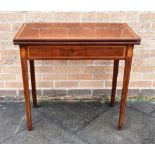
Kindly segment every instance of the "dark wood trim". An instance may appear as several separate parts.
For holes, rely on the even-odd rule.
[[[119,41],[110,41],[112,42],[104,41],[84,41],[82,42],[78,41],[80,42],[76,41],[69,41],[65,42],[59,41],[50,41],[52,42],[44,41],[26,41],[16,40],[15,42],[14,40],[14,45],[35,45],[33,46],[38,45],[51,45],[55,46],[59,45],[60,47],[60,45],[65,46],[70,45],[68,46],[72,45],[77,46],[82,45],[86,46],[87,45],[91,46],[96,45],[130,45],[128,44],[135,45],[140,45],[140,41],[128,41],[130,42],[126,41],[121,42]]]

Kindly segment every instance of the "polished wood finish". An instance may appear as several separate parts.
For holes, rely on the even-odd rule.
[[[14,44],[20,46],[21,56],[21,60],[23,80],[26,109],[27,124],[28,130],[32,130],[31,114],[30,101],[28,77],[28,72],[27,61],[31,62],[30,63],[30,71],[32,87],[33,104],[35,108],[37,105],[36,92],[35,75],[34,60],[49,60],[47,59],[56,60],[106,60],[114,60],[113,75],[112,87],[111,104],[112,107],[115,103],[115,98],[117,82],[117,78],[119,65],[119,60],[125,60],[124,76],[123,83],[122,95],[119,118],[118,127],[119,130],[123,128],[126,104],[130,72],[133,52],[133,48],[135,44],[140,44],[140,39],[132,30],[127,24],[123,23],[59,23],[29,23],[23,25],[17,34],[14,39]]]
[[[140,43],[140,39],[132,30],[126,23],[93,23],[87,22],[89,23],[31,23],[23,24],[23,25],[20,30],[17,34],[14,40],[15,45],[16,44],[27,44],[29,45],[34,43],[35,44],[55,44],[53,43],[60,45],[60,43],[65,43],[69,42],[69,44],[74,43],[72,44],[87,42],[90,46],[91,42],[97,42],[103,44],[109,43],[110,41],[110,44],[116,44],[120,42],[125,45],[127,41],[128,44],[138,44]]]
[[[31,113],[30,101],[29,86],[28,70],[27,59],[27,48],[23,46],[20,47],[21,64],[22,69],[23,85],[24,89],[25,103],[26,114],[27,122],[27,126],[29,131],[33,130],[32,129],[32,126]]]
[[[126,107],[126,102],[128,91],[128,87],[130,75],[131,66],[132,60],[133,50],[133,46],[127,46],[127,53],[128,57],[125,61],[124,73],[123,82],[122,96],[121,99],[120,113],[119,117],[118,130],[121,130],[123,126],[124,122],[125,113]]]
[[[90,46],[68,46],[29,46],[28,49],[28,59],[32,59],[37,60],[42,59],[46,60],[47,59],[61,59],[79,60],[94,59],[98,60],[97,59],[103,60],[101,59],[124,59],[126,56],[126,50],[125,46]]]

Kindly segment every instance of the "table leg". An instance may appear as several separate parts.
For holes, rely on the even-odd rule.
[[[25,47],[21,47],[20,49],[21,61],[22,72],[23,82],[24,91],[25,101],[26,114],[27,122],[27,127],[30,132],[32,130],[32,126],[31,113],[30,97],[29,91],[29,87],[28,74],[28,69],[27,60],[26,53],[26,49]]]
[[[128,59],[126,60],[125,61],[124,76],[123,80],[123,84],[122,95],[120,109],[119,121],[118,126],[118,130],[121,130],[123,126],[124,122],[125,113],[126,107],[126,102],[128,91],[128,86],[129,82],[130,74],[132,59]]]
[[[115,104],[115,96],[116,92],[117,80],[118,72],[119,64],[119,60],[114,60],[113,73],[112,86],[111,100],[110,106],[114,106]]]
[[[31,82],[32,92],[33,106],[34,108],[39,106],[37,104],[36,91],[36,86],[35,77],[35,73],[34,60],[29,60],[30,66],[30,70]]]

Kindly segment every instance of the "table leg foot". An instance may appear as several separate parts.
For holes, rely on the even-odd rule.
[[[111,103],[110,102],[109,107],[114,107],[116,105]]]
[[[118,126],[117,130],[118,128],[118,130],[122,130],[123,126]]]
[[[33,130],[32,126],[29,126],[28,129],[28,131],[32,131]]]
[[[38,108],[39,106],[37,104],[33,104],[33,108]]]

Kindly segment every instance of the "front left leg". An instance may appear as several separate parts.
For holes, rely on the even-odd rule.
[[[32,126],[31,111],[30,98],[29,87],[28,72],[27,58],[26,47],[20,47],[21,64],[22,69],[23,85],[24,89],[25,103],[26,115],[27,123],[27,127],[30,132],[32,130]]]

